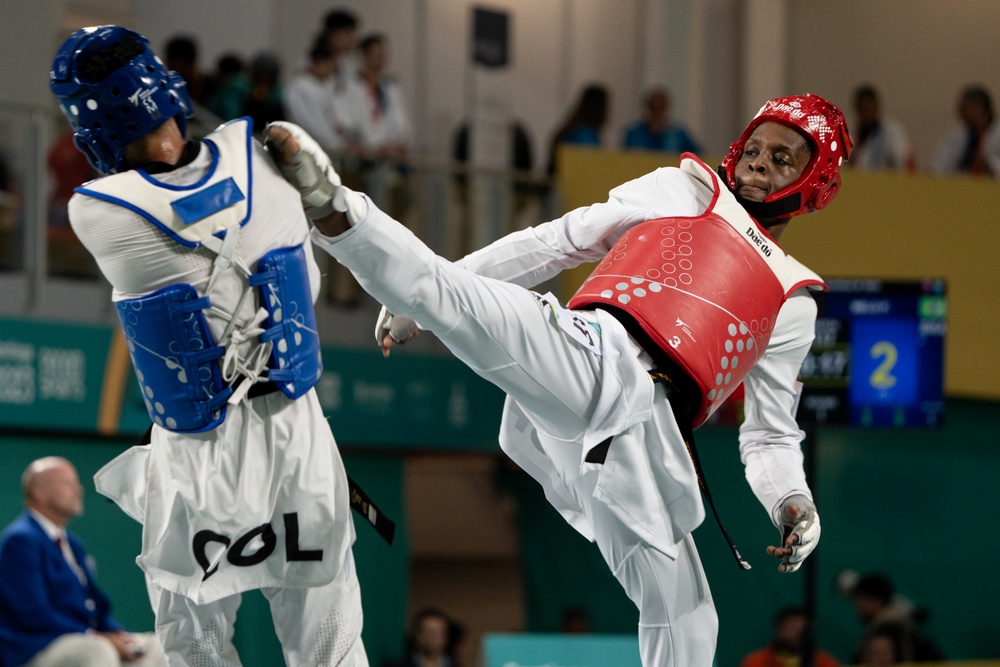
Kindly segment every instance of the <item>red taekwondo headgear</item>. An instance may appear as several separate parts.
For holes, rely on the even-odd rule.
[[[735,170],[746,143],[753,131],[764,122],[777,122],[796,129],[810,141],[812,153],[809,163],[800,178],[792,185],[768,196],[761,202],[750,202],[738,197],[751,214],[759,218],[788,217],[820,210],[832,201],[841,188],[840,168],[850,155],[852,144],[845,118],[838,107],[821,97],[811,94],[774,98],[765,103],[737,141],[732,144],[719,169],[720,175],[734,192],[736,187]]]

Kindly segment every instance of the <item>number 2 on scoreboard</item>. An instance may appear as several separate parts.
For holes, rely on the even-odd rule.
[[[898,360],[898,351],[895,345],[888,341],[881,341],[872,346],[870,352],[872,359],[877,359],[881,357],[882,359],[870,377],[870,383],[873,388],[886,390],[890,389],[896,385],[898,379],[891,373]]]

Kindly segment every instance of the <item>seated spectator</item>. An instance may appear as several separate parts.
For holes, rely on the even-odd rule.
[[[701,151],[700,145],[694,140],[683,126],[671,123],[669,118],[671,103],[669,93],[660,87],[649,91],[644,99],[642,119],[629,126],[624,135],[622,147],[628,149],[638,149],[671,152],[675,153],[692,152],[697,153]]]
[[[224,122],[241,116],[249,90],[249,81],[245,72],[245,67],[243,61],[238,55],[230,53],[221,56],[217,62],[215,73],[211,80],[210,92],[206,96],[205,107]]]
[[[774,619],[772,639],[768,645],[747,655],[740,663],[740,667],[798,667],[801,663],[809,621],[806,613],[802,608],[790,607],[779,610]],[[839,663],[830,655],[817,649],[813,653],[813,667],[838,667]]]
[[[26,510],[4,530],[0,539],[0,662],[7,667],[111,667],[124,663],[141,667],[167,664],[155,636],[131,634],[111,615],[110,602],[95,580],[89,558],[81,541],[65,529],[66,523],[83,513],[83,489],[72,464],[64,458],[48,457],[32,462],[22,475],[22,486]]]
[[[276,57],[269,53],[259,53],[252,61],[250,71],[250,89],[246,99],[243,114],[252,118],[254,131],[260,133],[268,123],[278,120],[283,120],[285,115],[282,100],[282,92],[279,84],[280,80],[280,64]]]
[[[856,614],[865,627],[865,638],[854,654],[853,662],[858,663],[862,660],[865,643],[869,637],[878,633],[891,635],[895,640],[897,659],[901,662],[935,662],[944,660],[944,655],[934,642],[920,632],[919,627],[926,619],[927,611],[915,609],[909,601],[896,595],[892,582],[883,574],[871,573],[860,577],[850,588],[849,593],[854,603]]]
[[[402,658],[384,663],[382,667],[457,667],[454,652],[461,635],[461,628],[443,612],[432,608],[426,608],[416,613],[412,619],[406,645],[406,655]]]
[[[574,605],[563,609],[560,616],[560,626],[559,631],[564,634],[589,634],[591,630],[590,616],[588,611],[584,606]]]
[[[864,640],[861,650],[861,667],[890,667],[898,664],[899,649],[897,645],[897,637],[891,632],[884,630],[877,630]]]
[[[932,166],[933,171],[938,174],[963,174],[1000,177],[1000,123],[996,122],[990,94],[983,86],[970,86],[963,91],[959,99],[957,110],[961,125],[950,131],[942,140],[938,147]]]
[[[575,106],[554,135],[550,144],[546,173],[552,176],[556,170],[556,156],[558,147],[563,144],[598,146],[601,144],[601,132],[607,120],[609,109],[609,95],[605,87],[592,83],[583,90]]]
[[[907,133],[899,121],[883,116],[878,92],[872,85],[861,85],[854,92],[854,106],[856,117],[851,125],[853,137],[855,141],[849,164],[856,169],[865,170],[904,170],[910,172],[915,170],[915,160]]]
[[[346,146],[345,129],[346,122],[342,118],[343,101],[339,102],[334,86],[334,80],[338,67],[337,61],[327,42],[325,35],[319,35],[310,49],[308,68],[292,77],[284,90],[284,105],[288,120],[300,125],[327,151],[342,150]]]
[[[401,89],[393,77],[386,75],[388,60],[388,47],[384,35],[374,34],[363,39],[360,45],[360,68],[353,82],[344,92],[345,116],[349,125],[348,132],[357,138],[366,156],[375,159],[403,160],[408,153],[411,129]]]

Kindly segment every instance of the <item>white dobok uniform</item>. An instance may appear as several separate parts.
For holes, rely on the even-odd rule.
[[[351,550],[354,534],[343,462],[314,390],[295,401],[279,391],[229,404],[224,422],[210,431],[184,434],[153,426],[151,445],[133,447],[96,474],[97,488],[143,525],[142,550],[137,562],[146,574],[159,639],[171,665],[236,666],[241,664],[232,643],[233,625],[243,591],[260,588],[269,600],[275,626],[288,665],[368,665],[361,639],[362,610]],[[258,308],[257,298],[247,298],[233,316],[247,285],[247,277],[233,266],[221,267],[209,291],[216,254],[205,247],[184,247],[143,216],[125,206],[77,192],[69,204],[71,225],[113,287],[113,301],[142,296],[171,285],[185,282],[211,298],[213,309],[205,313],[214,341],[219,342],[232,318],[246,335],[232,337],[237,358],[246,359],[260,343],[249,325]],[[188,194],[207,183],[233,174],[251,213],[243,226],[230,228],[226,234],[238,234],[237,253],[251,270],[268,250],[305,244],[312,297],[318,293],[320,276],[308,239],[308,225],[297,193],[282,179],[242,121],[236,121],[207,136],[216,152],[203,142],[194,161],[165,173],[125,172],[87,184],[82,190],[110,193],[146,211],[163,210],[163,199]],[[283,517],[290,512],[297,516],[299,550],[323,550],[321,559],[289,562]],[[259,535],[241,543],[239,538],[269,522],[276,536],[270,556],[252,565],[239,560],[266,548]],[[198,564],[192,540],[206,530],[220,537],[202,547],[211,569]]]
[[[566,311],[549,295],[542,296],[526,289],[580,263],[600,260],[632,224],[663,217],[700,215],[712,202],[711,186],[676,168],[663,168],[612,190],[607,202],[571,211],[559,219],[509,235],[455,263],[445,261],[364,197],[348,231],[334,238],[313,230],[313,241],[351,270],[365,289],[394,313],[413,317],[422,328],[433,331],[456,356],[507,393],[500,434],[501,448],[543,486],[548,499],[579,532],[596,542],[609,566],[640,611],[638,635],[645,667],[710,667],[715,651],[718,615],[690,532],[705,518],[697,478],[663,388],[648,377],[651,359],[613,316],[602,310]],[[765,354],[746,380],[746,420],[740,431],[740,449],[749,483],[774,523],[779,502],[796,493],[810,495],[802,467],[801,434],[793,416],[797,373],[814,336],[815,302],[801,289],[784,303]],[[585,463],[586,452],[610,436],[615,436],[604,464]],[[581,320],[597,336],[581,337],[572,320]]]

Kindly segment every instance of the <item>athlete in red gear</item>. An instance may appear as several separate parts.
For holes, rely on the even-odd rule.
[[[717,174],[692,155],[683,156],[679,167],[662,168],[612,190],[606,202],[574,210],[554,221],[513,233],[453,264],[441,258],[361,195],[345,188],[314,141],[294,125],[277,123],[268,129],[268,144],[286,178],[298,188],[314,225],[313,241],[352,271],[363,287],[386,306],[375,331],[385,353],[423,328],[434,332],[462,361],[508,394],[500,430],[500,447],[542,485],[548,499],[579,532],[596,542],[609,566],[640,611],[638,637],[644,666],[710,667],[715,652],[718,615],[690,532],[705,518],[697,474],[685,444],[692,430],[742,381],[746,389],[746,417],[738,439],[748,482],[780,533],[780,543],[767,548],[782,572],[794,572],[817,544],[821,526],[803,470],[799,430],[794,417],[797,373],[812,341],[817,308],[807,289],[823,287],[820,278],[783,253],[777,243],[792,216],[823,208],[839,192],[839,170],[850,152],[850,140],[841,111],[820,97],[805,95],[768,101],[732,148]],[[527,289],[588,260],[600,263],[567,309],[554,298]]]

